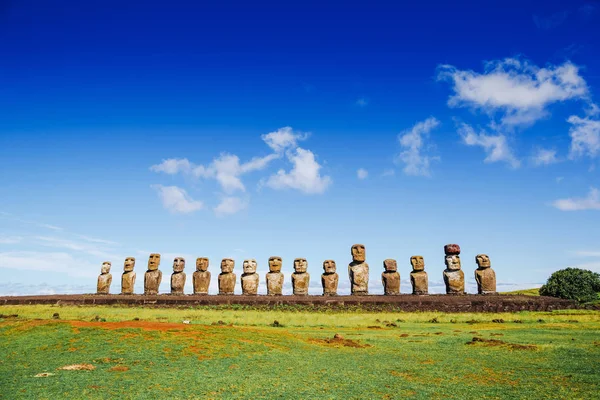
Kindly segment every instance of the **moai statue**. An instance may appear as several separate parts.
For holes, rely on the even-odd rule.
[[[384,271],[382,274],[382,281],[385,295],[400,295],[400,275],[397,271],[397,264],[396,260],[392,259],[387,259],[383,261]]]
[[[232,259],[227,258],[222,260],[221,265],[221,272],[218,277],[219,295],[233,295],[236,281],[236,275],[233,271],[236,262]]]
[[[476,257],[476,262],[478,267],[475,271],[475,278],[477,283],[478,289],[478,294],[496,294],[496,278],[495,273],[493,269],[491,269],[491,263],[488,255],[484,254],[478,254]]]
[[[323,264],[323,268],[324,272],[321,276],[321,278],[323,289],[323,296],[337,296],[337,290],[339,277],[336,271],[336,264],[334,260],[325,260]]]
[[[98,278],[97,287],[97,294],[109,294],[110,286],[112,282],[112,276],[110,273],[111,266],[111,262],[105,261],[102,265],[101,269],[101,273]]]
[[[348,266],[348,270],[351,286],[351,291],[352,295],[368,295],[369,266],[365,261],[365,246],[361,244],[356,244],[351,247],[351,252],[353,260]]]
[[[186,279],[186,275],[184,271],[185,265],[185,259],[181,257],[174,258],[173,267],[173,273],[171,276],[171,294],[178,295],[184,295],[184,288]]]
[[[428,277],[427,272],[424,271],[424,260],[422,256],[412,256],[410,260],[413,270],[410,274],[410,278],[412,286],[412,293],[415,295],[424,295],[428,294]]]
[[[293,295],[308,295],[308,292],[310,276],[307,270],[307,263],[306,259],[302,258],[296,258],[294,261],[294,272],[291,277],[293,290]]]
[[[281,272],[282,264],[282,258],[278,256],[271,256],[268,261],[269,267],[269,273],[266,274],[267,290],[267,295],[282,295],[282,289],[284,280],[284,276]]]
[[[194,294],[206,295],[208,292],[211,278],[211,274],[208,270],[209,264],[209,258],[197,258],[196,263],[196,270],[193,274],[193,278]]]
[[[136,273],[134,272],[135,262],[135,257],[126,257],[124,264],[124,273],[122,274],[121,287],[121,294],[128,295],[134,293],[134,288],[136,277]]]
[[[248,259],[244,260],[243,267],[243,273],[241,277],[242,295],[257,295],[258,288],[259,284],[259,275],[256,273],[257,269],[257,263],[255,259]]]
[[[161,255],[156,253],[152,253],[149,258],[148,265],[148,269],[145,274],[144,279],[144,295],[154,295],[158,294],[159,287],[162,280],[162,272],[159,270]]]
[[[460,255],[460,247],[456,244],[449,244],[444,247],[445,255],[445,260],[446,270],[443,271],[443,276],[446,287],[446,294],[465,294],[464,273],[461,269]]]

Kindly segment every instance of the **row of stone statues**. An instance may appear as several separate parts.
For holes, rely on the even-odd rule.
[[[461,269],[460,248],[456,243],[444,246],[446,269],[443,274],[447,294],[465,294],[464,273]],[[357,244],[351,247],[352,261],[348,267],[352,295],[368,295],[369,266],[366,262],[365,245]],[[479,294],[496,294],[496,278],[487,255],[479,253],[476,257],[477,268],[475,274]],[[422,256],[412,256],[410,260],[413,270],[410,274],[413,294],[420,295],[428,294],[428,277]],[[149,256],[148,267],[144,277],[144,294],[149,295],[157,294],[162,278],[162,273],[159,269],[161,255],[154,253]],[[282,295],[284,276],[281,272],[282,258],[277,256],[269,257],[269,271],[266,275],[267,295]],[[297,257],[294,261],[294,271],[291,276],[293,295],[307,295],[310,278],[307,268],[307,259]],[[387,259],[383,262],[382,282],[385,295],[400,295],[400,275],[397,270],[397,260]],[[252,258],[243,261],[243,272],[241,276],[242,294],[247,295],[257,295],[260,278],[257,272],[257,262]],[[194,295],[207,295],[211,278],[208,258],[196,258],[196,270],[193,274]],[[219,295],[233,295],[237,277],[233,271],[235,263],[233,259],[226,258],[221,261],[221,272],[218,277]],[[335,260],[326,260],[323,264],[324,272],[321,277],[324,296],[337,296],[338,280]],[[173,273],[171,277],[171,294],[183,294],[186,279],[184,258],[176,257],[173,263]],[[133,294],[136,275],[134,271],[135,257],[126,257],[121,282],[121,294]],[[104,262],[98,279],[97,294],[108,294],[112,280],[110,272],[111,262]]]

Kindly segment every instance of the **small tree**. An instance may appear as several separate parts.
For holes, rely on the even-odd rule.
[[[587,270],[576,268],[567,268],[555,272],[550,276],[545,285],[541,287],[539,293],[543,296],[550,296],[559,298],[576,300],[580,302],[588,302],[598,299],[598,292],[600,292],[600,274]]]

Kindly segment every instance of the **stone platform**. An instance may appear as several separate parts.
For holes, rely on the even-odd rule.
[[[163,307],[180,307],[230,305],[243,305],[266,309],[278,306],[303,306],[309,308],[353,308],[357,307],[368,310],[413,311],[470,312],[508,312],[528,310],[533,311],[545,311],[578,308],[577,303],[573,301],[541,296],[487,295],[407,295],[387,296],[379,295],[357,296],[296,296],[290,295],[280,296],[206,295],[120,295],[51,295],[29,296],[0,296],[0,305],[30,305],[34,304],[57,305],[105,305]]]

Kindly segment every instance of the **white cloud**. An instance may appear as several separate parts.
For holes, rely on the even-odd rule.
[[[214,208],[214,211],[217,216],[222,216],[234,214],[246,208],[248,203],[237,197],[224,197],[219,205]]]
[[[23,239],[23,237],[17,236],[0,236],[0,244],[15,244],[20,243]]]
[[[315,160],[315,156],[310,150],[306,150],[298,147],[293,151],[286,152],[287,159],[294,165],[291,171],[286,172],[282,169],[272,176],[266,181],[266,185],[274,189],[283,189],[290,188],[299,190],[307,194],[314,194],[323,193],[332,182],[330,176],[321,176],[319,171],[322,166]]]
[[[463,123],[458,129],[459,134],[461,135],[464,143],[469,146],[478,146],[483,148],[487,155],[483,162],[489,163],[503,161],[508,163],[511,167],[516,168],[520,167],[520,162],[516,159],[507,143],[507,137],[501,134],[495,135],[489,135],[484,131],[478,134],[474,130],[470,125]]]
[[[588,155],[591,159],[595,157],[600,153],[600,120],[592,119],[588,117],[583,118],[573,115],[568,118],[568,122],[572,125],[569,131],[569,134],[571,138],[571,143],[569,157],[573,159]]]
[[[199,210],[203,208],[203,203],[192,199],[185,190],[176,186],[151,185],[151,188],[155,189],[160,197],[164,207],[168,210],[174,213],[190,213]]]
[[[356,100],[355,104],[360,107],[365,107],[369,104],[369,100],[365,98],[360,98]]]
[[[288,126],[280,128],[278,130],[261,136],[262,139],[271,149],[277,153],[280,153],[287,149],[297,147],[297,142],[305,139],[310,135],[307,133],[294,132],[292,128]]]
[[[538,148],[531,158],[532,163],[536,166],[548,165],[553,164],[559,162],[559,160],[557,157],[557,151],[554,149],[548,149]]]
[[[91,278],[97,276],[100,268],[99,265],[92,264],[86,258],[77,258],[68,253],[62,252],[19,251],[17,252],[4,252],[0,253],[0,268],[7,268],[23,270],[44,271],[50,271],[58,273],[66,273],[72,276],[78,276]]]
[[[395,174],[395,170],[393,169],[385,169],[381,176],[384,177],[390,176],[394,176]]]
[[[416,176],[430,176],[430,161],[440,159],[437,157],[432,157],[422,154],[425,141],[431,131],[441,123],[435,118],[431,117],[416,124],[410,129],[403,132],[398,136],[399,143],[404,150],[396,157],[396,162],[401,162],[405,164],[403,170],[405,174]]]
[[[568,61],[560,65],[549,65],[545,68],[541,68],[528,62],[513,58],[488,62],[485,66],[484,72],[480,73],[469,70],[459,70],[455,67],[450,65],[443,65],[439,67],[438,79],[452,81],[454,93],[448,101],[449,106],[454,107],[465,106],[483,110],[491,114],[500,112],[502,116],[502,123],[506,125],[525,125],[530,124],[547,115],[547,106],[553,103],[574,99],[588,99],[588,87],[585,81],[579,74],[579,68],[575,65]]]
[[[598,189],[591,187],[587,197],[583,198],[574,198],[558,199],[551,204],[556,208],[563,211],[570,211],[593,210],[600,210],[600,192]]]
[[[368,176],[368,171],[365,169],[361,168],[357,170],[357,178],[361,180],[363,180],[367,178]]]

